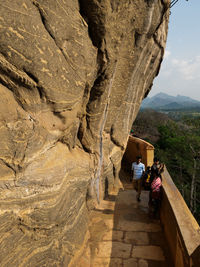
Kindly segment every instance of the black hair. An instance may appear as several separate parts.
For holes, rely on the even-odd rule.
[[[159,177],[160,175],[160,173],[158,169],[157,168],[154,172],[154,176]]]
[[[153,161],[155,162],[159,161],[159,158],[156,157],[155,156]]]
[[[142,159],[142,156],[140,155],[135,158],[139,159]]]

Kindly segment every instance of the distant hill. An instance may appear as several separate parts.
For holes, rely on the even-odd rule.
[[[195,100],[189,97],[178,95],[174,97],[164,93],[159,93],[154,96],[150,98],[150,97],[145,98],[142,103],[141,107],[142,109],[146,109],[163,110],[176,110],[185,109],[196,108],[200,108],[200,101]]]
[[[160,134],[158,130],[158,125],[166,125],[172,121],[167,114],[166,114],[149,109],[150,110],[146,109],[147,110],[142,110],[138,113],[137,117],[132,126],[134,136],[141,138],[148,141],[153,144],[154,144],[159,140],[160,136]]]

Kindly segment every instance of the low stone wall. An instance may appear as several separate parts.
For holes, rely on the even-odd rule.
[[[165,234],[170,248],[173,262],[175,267],[189,267],[200,267],[200,228],[198,224],[188,208],[185,202],[177,188],[173,182],[167,170],[165,170],[163,176],[163,197],[161,211],[161,221],[163,225]]]

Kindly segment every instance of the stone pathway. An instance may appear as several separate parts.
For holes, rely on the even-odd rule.
[[[80,266],[89,267],[122,267],[161,267],[172,266],[168,261],[168,252],[161,226],[158,220],[153,220],[148,217],[148,192],[142,192],[141,198],[141,202],[138,203],[136,199],[136,194],[131,185],[126,184],[124,191],[120,191],[117,195],[113,195],[107,200],[102,201],[101,205],[94,211],[91,214],[90,223],[91,221],[89,246],[85,258],[90,258],[90,260],[84,261],[83,257]]]

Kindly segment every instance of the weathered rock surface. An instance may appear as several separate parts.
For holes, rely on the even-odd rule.
[[[69,266],[81,250],[88,235],[88,212],[93,200],[102,198],[105,192],[110,192],[119,185],[118,174],[129,132],[143,98],[150,90],[153,79],[158,73],[164,51],[167,33],[169,0],[129,0],[125,1],[117,0],[32,0],[14,1],[5,0],[0,2],[0,78],[1,82],[0,91],[1,99],[0,112],[0,266]]]

